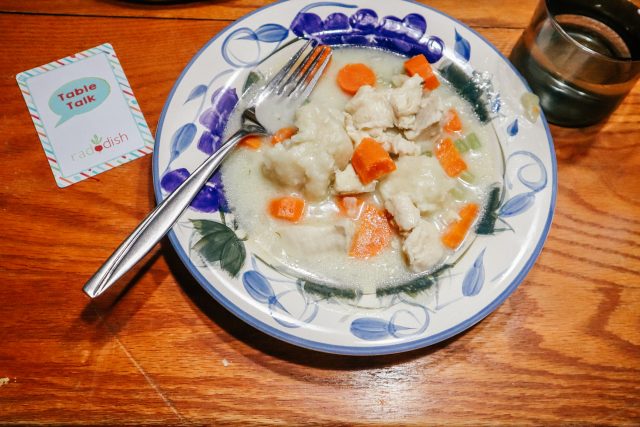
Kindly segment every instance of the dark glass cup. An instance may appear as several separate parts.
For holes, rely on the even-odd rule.
[[[510,60],[526,79],[535,94],[539,96],[541,106],[549,122],[565,127],[581,127],[596,124],[611,114],[633,87],[640,76],[640,8],[628,0],[541,0],[529,25],[525,30],[512,51]]]

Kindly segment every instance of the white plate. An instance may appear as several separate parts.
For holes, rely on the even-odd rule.
[[[214,178],[168,235],[184,264],[207,292],[237,316],[258,329],[287,342],[319,351],[355,355],[375,355],[406,351],[434,344],[469,328],[489,314],[513,292],[532,267],[541,250],[550,226],[556,197],[556,163],[551,135],[543,115],[532,122],[524,117],[520,99],[529,87],[504,57],[481,36],[457,20],[426,6],[403,0],[391,0],[383,2],[355,1],[345,3],[302,1],[279,2],[256,11],[235,22],[207,43],[186,67],[171,92],[159,121],[153,163],[154,191],[159,202],[218,145],[226,120],[254,65],[295,34],[311,34],[331,43],[365,44],[411,55],[421,52],[445,75],[454,68],[459,71],[455,85],[479,103],[480,112],[488,114],[488,123],[495,128],[506,162],[505,185],[492,211],[496,224],[476,239],[462,258],[450,269],[419,284],[434,283],[427,291],[413,293],[404,288],[387,295],[364,295],[354,301],[324,288],[321,293],[305,290],[304,282],[273,269],[255,257],[249,243],[241,240],[233,228],[233,213],[227,210],[220,179]],[[225,237],[209,243],[211,263],[192,248],[203,234],[194,228],[194,220]],[[220,225],[222,216],[230,228]]]

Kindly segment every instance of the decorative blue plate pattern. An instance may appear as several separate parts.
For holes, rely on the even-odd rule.
[[[373,355],[400,352],[422,347],[444,340],[472,326],[493,311],[519,285],[539,255],[551,223],[556,194],[556,166],[553,145],[544,117],[528,120],[519,99],[529,88],[507,60],[490,44],[467,26],[433,9],[409,1],[397,0],[376,3],[357,1],[341,3],[303,0],[276,3],[244,17],[213,38],[188,64],[172,90],[159,122],[153,164],[155,195],[159,201],[176,188],[208,156],[220,147],[225,126],[242,92],[258,78],[251,70],[264,58],[295,36],[315,37],[325,43],[380,48],[409,56],[420,53],[470,102],[481,121],[495,129],[505,158],[505,186],[493,189],[486,212],[477,226],[478,236],[461,258],[430,275],[400,287],[364,296],[352,290],[327,289],[278,271],[257,257],[238,229],[224,195],[224,185],[218,173],[212,177],[168,236],[184,264],[204,288],[225,307],[251,325],[282,340],[319,351],[356,355]]]

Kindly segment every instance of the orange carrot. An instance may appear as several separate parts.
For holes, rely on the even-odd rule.
[[[350,95],[354,95],[361,86],[367,85],[374,86],[376,81],[376,76],[373,70],[366,65],[361,63],[351,63],[353,64],[348,64],[339,70],[337,77],[337,82],[341,89]]]
[[[364,203],[364,199],[355,195],[347,195],[343,196],[336,196],[336,204],[341,214],[347,217],[355,219],[359,217],[363,203]]]
[[[280,129],[273,134],[270,142],[274,145],[289,139],[299,131],[296,127],[285,127]]]
[[[405,69],[410,76],[417,74],[424,80],[424,88],[432,90],[438,87],[440,83],[433,71],[432,68],[426,58],[422,53],[411,58],[404,63]]]
[[[378,142],[371,138],[364,138],[354,150],[351,161],[354,169],[363,184],[367,184],[395,170],[396,166],[390,156]]]
[[[293,222],[297,222],[303,216],[305,205],[305,201],[300,198],[291,196],[284,197],[273,199],[269,202],[268,209],[270,215],[276,218]]]
[[[436,146],[435,151],[435,155],[445,172],[450,177],[456,177],[466,170],[467,170],[467,165],[460,155],[460,154],[451,139],[447,138],[440,141]]]
[[[384,211],[377,208],[374,205],[366,203],[358,221],[357,228],[350,246],[349,256],[364,259],[377,255],[379,253],[390,244],[392,235],[392,230]]]
[[[448,115],[448,121],[444,126],[444,130],[449,133],[458,132],[462,130],[462,124],[459,115],[455,109],[450,109]]]
[[[262,143],[262,138],[257,136],[248,136],[244,138],[243,138],[239,144],[244,147],[256,150],[260,148]]]
[[[459,212],[460,219],[455,221],[449,225],[447,229],[444,233],[441,238],[442,243],[447,247],[451,249],[456,249],[462,242],[466,236],[475,218],[478,214],[479,208],[477,204],[473,203],[469,203],[462,208]]]

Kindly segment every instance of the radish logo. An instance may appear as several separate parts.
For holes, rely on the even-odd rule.
[[[108,150],[129,140],[128,136],[125,132],[120,132],[116,135],[108,136],[105,137],[94,134],[89,143],[85,148],[71,155],[71,160],[74,161],[80,160],[93,155],[103,152],[103,150]]]
[[[99,135],[94,134],[93,139],[92,137],[91,143],[93,144],[93,148],[98,152],[102,151],[103,147],[102,142],[102,137],[97,136]]]

